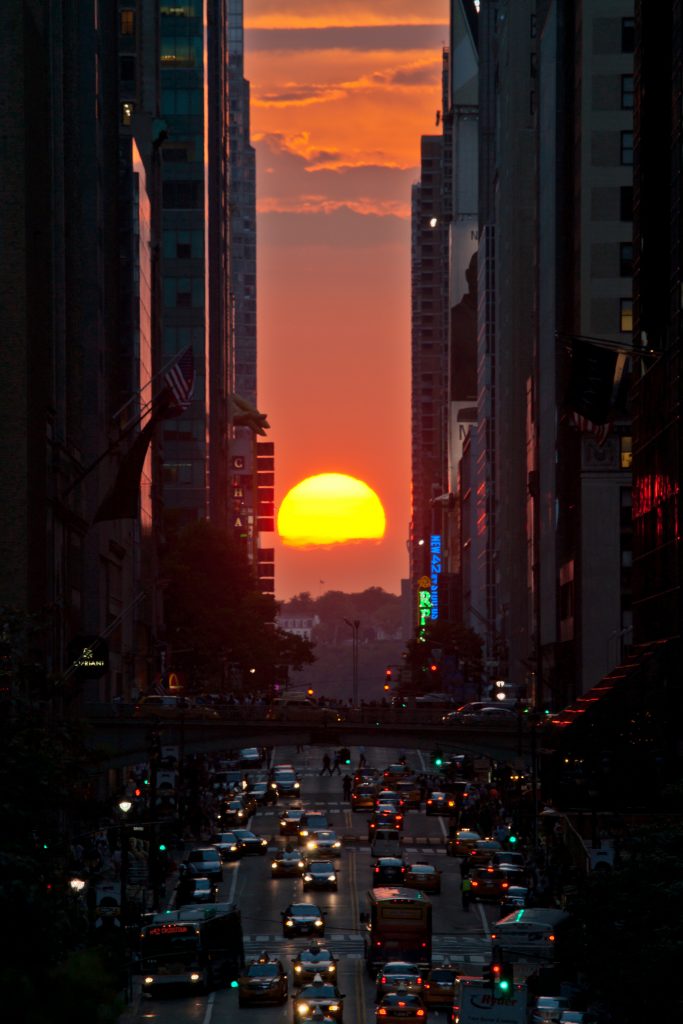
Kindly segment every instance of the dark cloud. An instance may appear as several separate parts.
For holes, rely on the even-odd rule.
[[[432,24],[428,25],[405,25],[288,29],[250,29],[246,31],[245,42],[247,51],[286,51],[345,50],[368,51],[393,50],[400,51],[440,49],[447,41],[447,26]]]

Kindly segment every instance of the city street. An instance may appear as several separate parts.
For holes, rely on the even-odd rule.
[[[286,1006],[238,1008],[236,990],[216,991],[206,996],[141,997],[134,1019],[136,1024],[152,1020],[162,1024],[209,1024],[226,1021],[283,1022],[292,1020],[291,959],[309,944],[306,938],[287,940],[282,937],[280,913],[290,901],[313,901],[327,912],[325,942],[339,958],[339,989],[345,994],[344,1019],[349,1024],[374,1021],[374,981],[365,970],[359,915],[366,907],[365,895],[371,886],[371,859],[367,836],[367,812],[353,812],[342,800],[342,777],[319,775],[324,748],[307,748],[297,755],[292,747],[280,747],[273,750],[272,763],[287,762],[294,764],[301,776],[303,806],[327,812],[330,827],[346,838],[339,864],[339,892],[306,893],[299,878],[270,879],[270,857],[253,857],[226,866],[219,899],[236,901],[241,910],[247,960],[265,950],[281,959],[290,974],[290,997]],[[461,910],[459,861],[446,855],[446,819],[426,816],[422,811],[408,811],[404,833],[404,856],[407,861],[428,860],[442,870],[442,895],[433,896],[434,961],[456,962],[477,975],[488,958],[487,920],[495,920],[496,906],[473,903],[469,912]],[[286,840],[277,836],[280,811],[288,803],[281,800],[276,808],[260,808],[250,823],[254,831],[283,846]],[[375,748],[368,751],[368,763],[381,769],[398,758],[398,749]],[[418,771],[429,770],[423,752],[408,751],[408,763]],[[430,1011],[430,1020],[446,1020],[445,1012]],[[354,765],[358,754],[352,750]]]

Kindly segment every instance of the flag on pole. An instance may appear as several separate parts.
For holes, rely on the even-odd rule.
[[[94,520],[95,523],[103,521],[138,517],[138,498],[142,471],[156,421],[155,417],[151,417],[145,427],[141,430],[120,462],[114,482],[112,486],[98,507]]]
[[[594,344],[574,336],[571,342],[571,370],[567,401],[570,422],[580,431],[594,434],[599,445],[603,444],[611,429],[610,420],[612,409],[616,370],[619,353],[612,349]]]
[[[194,394],[195,374],[193,348],[190,346],[181,353],[177,359],[164,374],[164,381],[172,396],[174,402],[182,410],[188,409]]]
[[[193,350],[189,346],[164,373],[164,387],[159,396],[153,400],[150,419],[135,438],[121,459],[114,482],[97,509],[94,522],[137,517],[140,480],[145,460],[155,427],[158,422],[180,415],[190,404],[194,389],[195,376]]]

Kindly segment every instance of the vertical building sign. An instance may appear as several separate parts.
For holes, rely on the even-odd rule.
[[[424,637],[427,623],[431,618],[432,605],[431,582],[430,578],[426,576],[421,576],[418,581],[418,637]]]
[[[439,618],[438,580],[441,573],[441,535],[431,535],[430,542],[430,596],[431,602],[430,617],[433,621]]]

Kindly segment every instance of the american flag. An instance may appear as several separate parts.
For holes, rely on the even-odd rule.
[[[596,424],[584,416],[574,411],[570,412],[570,422],[582,433],[590,433],[595,436],[598,446],[602,446],[610,432],[611,427],[611,423]]]
[[[173,397],[174,402],[180,409],[184,410],[188,408],[191,402],[194,390],[195,376],[193,348],[190,346],[181,353],[164,375],[164,379]]]

